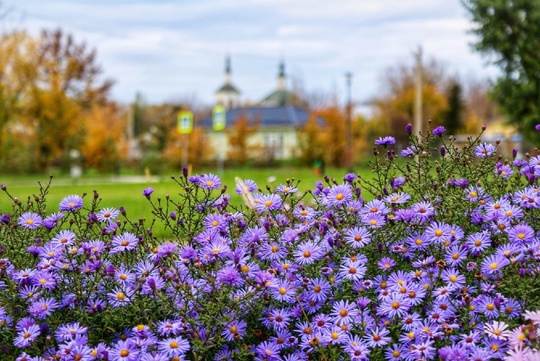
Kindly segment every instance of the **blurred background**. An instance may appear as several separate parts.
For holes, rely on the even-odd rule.
[[[414,124],[415,130],[425,132],[441,124],[461,142],[486,124],[485,141],[502,140],[501,152],[509,157],[513,148],[532,153],[539,139],[534,127],[540,120],[540,2],[536,0],[497,1],[473,0],[344,1],[300,0],[230,0],[226,1],[108,0],[4,0],[0,4],[0,171],[5,174],[54,174],[74,178],[99,174],[152,176],[177,172],[184,166],[192,170],[245,168],[306,167],[322,175],[325,167],[356,169],[363,165],[376,137],[395,135],[398,150],[406,144],[405,124]]]

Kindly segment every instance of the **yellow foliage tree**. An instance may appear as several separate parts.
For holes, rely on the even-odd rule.
[[[404,144],[408,142],[408,136],[403,128],[409,123],[413,123],[415,103],[415,92],[414,69],[405,65],[399,65],[399,66],[388,69],[385,75],[384,81],[386,90],[386,94],[374,101],[375,109],[375,121],[386,124],[388,133],[390,131],[399,143]],[[443,112],[447,109],[447,100],[443,91],[446,80],[442,68],[434,59],[424,65],[422,76],[422,120],[423,122],[422,129],[426,129],[428,120],[432,120],[437,124],[441,124]]]
[[[126,140],[127,114],[119,109],[115,104],[107,104],[109,105],[98,107],[94,107],[84,116],[85,136],[85,141],[81,148],[85,167],[93,167],[102,172],[109,172],[117,170],[120,160],[126,157],[128,145]]]
[[[252,144],[250,142],[250,138],[258,132],[260,121],[258,120],[250,124],[250,120],[246,117],[242,115],[233,123],[234,124],[225,130],[228,140],[229,149],[227,152],[227,158],[236,164],[243,165],[250,159],[256,158],[257,154],[260,150],[260,145]]]
[[[210,147],[203,128],[199,126],[195,126],[189,135],[183,135],[178,133],[175,127],[171,132],[167,138],[167,144],[163,152],[163,159],[169,166],[180,170],[182,166],[182,160],[183,142],[188,141],[188,165],[195,169],[199,168],[209,162],[209,156],[213,151]]]

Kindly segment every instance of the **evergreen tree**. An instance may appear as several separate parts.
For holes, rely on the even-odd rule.
[[[525,137],[532,141],[540,141],[540,133],[532,131],[535,125],[540,122],[540,1],[534,0],[461,0],[471,15],[476,26],[473,32],[480,37],[475,45],[476,49],[488,58],[502,70],[502,74],[496,81],[492,94],[495,100],[501,105],[502,111],[508,115],[510,121],[518,125]]]
[[[460,84],[456,81],[452,81],[449,86],[447,92],[447,108],[445,112],[443,112],[442,117],[443,124],[445,127],[448,135],[455,135],[462,124],[462,119],[464,108],[462,97],[462,88]]]

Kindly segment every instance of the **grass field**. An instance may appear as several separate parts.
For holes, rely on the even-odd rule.
[[[151,218],[150,207],[148,201],[142,194],[143,189],[151,185],[155,190],[153,197],[163,197],[168,193],[173,200],[179,193],[179,186],[171,179],[172,175],[179,177],[179,173],[174,174],[171,172],[169,176],[152,177],[148,179],[144,176],[103,177],[89,176],[83,176],[75,183],[67,176],[54,176],[47,199],[47,212],[57,212],[60,200],[68,195],[74,194],[82,196],[85,192],[91,198],[95,189],[101,198],[101,207],[113,207],[118,208],[122,206],[126,209],[130,219]],[[253,179],[264,191],[267,184],[273,189],[280,184],[284,184],[287,178],[301,180],[298,187],[301,192],[314,188],[315,182],[324,178],[316,175],[312,168],[278,168],[270,169],[234,168],[224,170],[220,177],[228,188],[227,192],[231,195],[231,203],[238,205],[242,203],[241,197],[234,192],[235,182],[235,176],[244,179]],[[40,194],[38,182],[46,185],[50,179],[47,175],[40,176],[4,176],[0,177],[0,183],[5,184],[10,194],[25,202],[29,196]],[[0,213],[10,212],[12,208],[12,202],[4,192],[0,192]],[[325,171],[330,178],[334,177],[339,183],[347,172],[343,169],[331,168]],[[365,166],[364,168],[356,170],[358,174],[369,175],[370,170]],[[214,170],[196,172],[200,174],[208,172],[218,173]]]

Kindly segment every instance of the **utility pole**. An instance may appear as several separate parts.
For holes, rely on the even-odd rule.
[[[413,130],[418,136],[422,130],[422,74],[423,73],[422,66],[422,49],[419,45],[417,52],[413,53],[415,57],[415,67],[414,71],[415,79],[415,98],[414,119]]]
[[[351,111],[352,113],[351,93],[352,73],[348,71],[345,75],[346,79],[347,92],[346,121],[346,150],[345,154],[346,156],[345,163],[346,167],[349,172],[353,172],[353,160],[352,137],[352,119]]]

